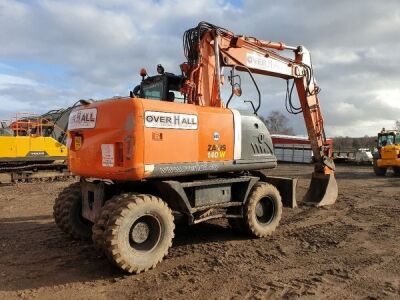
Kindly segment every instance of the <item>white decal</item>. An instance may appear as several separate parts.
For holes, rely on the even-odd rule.
[[[156,128],[175,129],[196,130],[198,127],[198,119],[197,115],[185,114],[164,112],[150,111],[145,111],[145,126],[149,128]]]
[[[154,170],[154,164],[150,165],[144,165],[144,173],[147,174],[151,174]]]
[[[114,165],[114,144],[103,144],[101,145],[102,159],[102,166],[105,167],[113,167]]]
[[[71,112],[70,117],[69,115],[68,130],[78,129],[93,128],[94,128],[96,124],[97,110],[96,108],[90,108],[88,109],[84,109],[78,110]]]
[[[291,75],[291,68],[287,66],[287,64],[271,58],[252,52],[254,53],[247,53],[246,56],[246,64],[248,67],[267,71],[279,73],[284,74]]]
[[[195,164],[184,165],[168,166],[160,166],[159,171],[162,175],[169,174],[177,174],[195,172],[216,171],[219,169],[219,164],[209,163],[197,163]]]
[[[234,159],[241,159],[242,145],[242,123],[241,116],[239,111],[234,109],[231,109],[232,112],[234,117]]]

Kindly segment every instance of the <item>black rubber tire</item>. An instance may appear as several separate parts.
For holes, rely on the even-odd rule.
[[[161,198],[152,195],[144,194],[129,194],[129,201],[120,201],[113,199],[118,202],[111,215],[104,231],[105,242],[105,246],[108,258],[116,265],[124,271],[137,274],[155,267],[168,253],[169,248],[172,246],[172,240],[174,236],[174,218],[171,210]],[[147,224],[147,237],[141,242],[133,242],[133,236],[134,224]],[[142,239],[144,237],[139,235]]]
[[[109,217],[115,205],[114,206],[115,203],[110,200],[106,202],[102,209],[100,217],[97,220],[94,224],[92,230],[92,239],[94,248],[100,253],[103,253],[104,245],[105,247],[104,239],[104,235],[105,227],[109,219]]]
[[[82,205],[80,183],[74,183],[64,189],[58,196],[55,201],[53,209],[53,215],[56,225],[64,232],[74,239],[81,240],[88,240],[91,238],[92,230],[92,224],[89,220],[84,220],[81,215]]]
[[[373,169],[376,176],[384,176],[386,175],[387,169],[385,168],[380,168],[377,164],[377,160],[374,160],[373,163]]]
[[[256,237],[265,237],[271,235],[279,224],[282,214],[282,203],[280,193],[273,185],[259,181],[253,188],[244,206],[244,222],[251,234]],[[258,212],[260,216],[256,216]],[[262,216],[260,213],[261,209]]]
[[[129,197],[133,194],[126,193],[115,196],[106,202],[103,207],[100,215],[93,226],[92,231],[92,239],[94,247],[99,253],[107,255],[105,248],[105,240],[104,233],[109,220],[112,213],[117,206],[117,204],[123,201],[129,201]]]
[[[400,167],[393,167],[393,170],[396,176],[400,176]]]

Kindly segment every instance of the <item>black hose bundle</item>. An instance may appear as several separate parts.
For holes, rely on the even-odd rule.
[[[204,33],[210,30],[216,30],[217,35],[225,35],[230,34],[228,30],[211,24],[206,22],[200,22],[196,27],[186,30],[183,36],[183,43],[184,53],[186,58],[189,65],[194,65],[198,64],[199,60],[199,49],[198,49],[200,41]]]
[[[305,96],[307,97],[311,96],[316,95],[321,91],[320,87],[318,87],[314,80],[314,88],[312,89],[310,88],[314,77],[313,76],[313,70],[312,63],[311,61],[311,66],[304,64],[302,64],[303,67],[305,71],[306,83],[306,87]],[[285,99],[285,106],[288,113],[293,114],[297,114],[302,113],[302,109],[303,108],[294,106],[292,100],[292,94],[295,83],[293,79],[293,82],[290,88],[289,85],[289,80],[287,80],[286,94]]]
[[[303,66],[306,72],[306,80],[307,84],[306,89],[306,96],[308,96],[317,95],[320,91],[321,89],[315,84],[315,80],[314,83],[314,89],[310,91],[310,87],[313,79],[313,70],[312,65],[310,66],[303,64]]]
[[[286,83],[286,90],[285,103],[285,107],[288,113],[293,114],[297,114],[302,113],[302,109],[303,108],[294,106],[292,100],[292,94],[295,82],[293,81],[291,87],[289,87],[289,80],[287,80]]]

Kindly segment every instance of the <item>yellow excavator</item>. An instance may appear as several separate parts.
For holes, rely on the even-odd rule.
[[[400,176],[400,130],[386,130],[384,127],[380,133],[378,133],[377,146],[378,151],[374,153],[373,167],[374,171],[377,176],[385,176],[388,169],[392,168],[395,174],[396,175]]]
[[[14,121],[10,122],[1,122],[0,129],[0,183],[12,183],[39,180],[39,179],[69,176],[70,174],[67,170],[67,162],[68,150],[66,146],[66,132],[68,124],[68,118],[73,106],[66,109],[53,110],[41,115],[22,113],[17,114]]]

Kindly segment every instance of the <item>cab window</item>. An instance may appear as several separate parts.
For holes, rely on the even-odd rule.
[[[163,91],[163,81],[159,81],[157,82],[156,82],[148,84],[142,86],[142,97],[146,99],[154,99],[158,100],[162,99]]]
[[[394,144],[395,138],[395,136],[393,135],[383,135],[379,137],[378,142],[378,146],[381,147],[385,147],[383,146]]]

